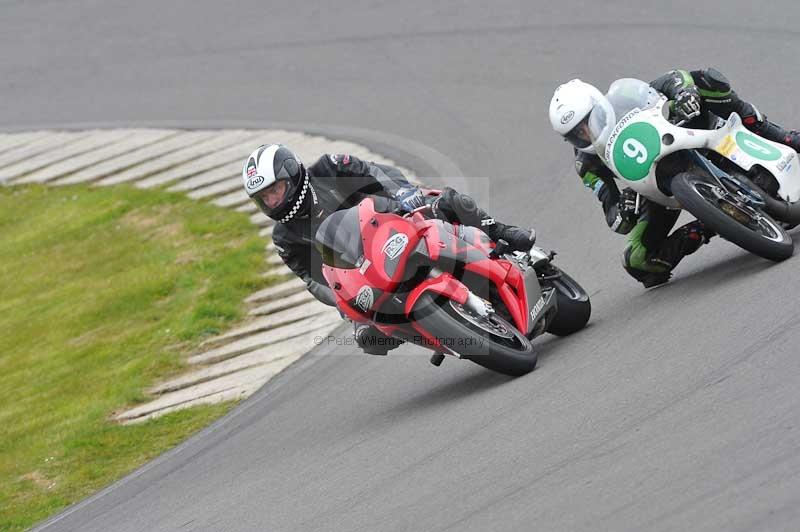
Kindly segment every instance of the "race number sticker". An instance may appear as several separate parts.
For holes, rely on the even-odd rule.
[[[631,181],[643,180],[649,173],[653,163],[660,153],[661,141],[658,131],[654,126],[644,122],[638,122],[632,124],[621,131],[614,144],[612,156],[614,164],[619,174],[624,178]]]
[[[775,161],[781,158],[781,152],[776,148],[763,139],[753,134],[741,131],[736,134],[736,143],[742,151],[757,159],[767,161]]]

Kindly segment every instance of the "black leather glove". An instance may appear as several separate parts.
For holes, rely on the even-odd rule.
[[[678,120],[688,121],[698,116],[701,111],[701,100],[698,91],[696,87],[688,87],[681,90],[677,94],[674,101],[674,111]]]
[[[617,216],[611,229],[617,232],[625,234],[629,232],[638,221],[637,202],[637,198],[638,194],[630,188],[626,188],[621,191],[617,206]]]

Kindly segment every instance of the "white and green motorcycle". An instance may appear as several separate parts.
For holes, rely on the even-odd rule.
[[[644,82],[630,79],[616,81],[616,94],[628,94],[614,101],[611,87],[609,97],[619,119],[597,148],[607,166],[630,188],[649,200],[668,208],[685,209],[722,237],[755,254],[774,261],[784,260],[792,255],[794,244],[779,220],[789,226],[800,222],[800,159],[794,150],[755,135],[745,128],[736,112],[726,120],[718,119],[715,130],[689,129],[668,121],[668,100],[660,94],[655,102],[630,109],[634,92],[642,95]]]

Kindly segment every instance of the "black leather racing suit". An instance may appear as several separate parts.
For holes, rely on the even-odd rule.
[[[315,246],[315,233],[326,216],[338,210],[353,207],[369,195],[383,196],[394,202],[393,195],[402,187],[411,185],[397,168],[361,160],[351,155],[327,155],[321,157],[307,169],[309,176],[310,192],[295,217],[285,223],[277,223],[273,231],[273,241],[280,256],[286,265],[305,282],[310,292],[320,301],[331,306],[335,306],[335,299],[322,274],[322,259]],[[432,207],[434,215],[447,221],[481,228],[494,239],[513,227],[498,222],[477,206],[472,198],[446,186]]]
[[[307,169],[311,194],[307,195],[306,202],[296,216],[286,223],[277,223],[273,231],[273,241],[280,256],[286,265],[305,282],[310,292],[321,302],[333,306],[335,301],[321,270],[322,259],[315,247],[315,235],[319,226],[328,215],[338,210],[353,207],[368,195],[376,195],[391,198],[398,189],[409,184],[405,177],[395,168],[364,161],[349,155],[324,155]]]

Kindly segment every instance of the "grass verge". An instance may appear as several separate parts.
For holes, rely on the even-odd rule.
[[[0,530],[21,530],[94,492],[182,440],[228,410],[230,404],[192,408],[141,425],[121,426],[110,421],[111,412],[146,400],[143,390],[158,380],[180,372],[182,360],[200,341],[223,330],[244,314],[243,298],[263,285],[263,243],[246,216],[161,191],[145,191],[130,187],[96,188],[0,187]]]

